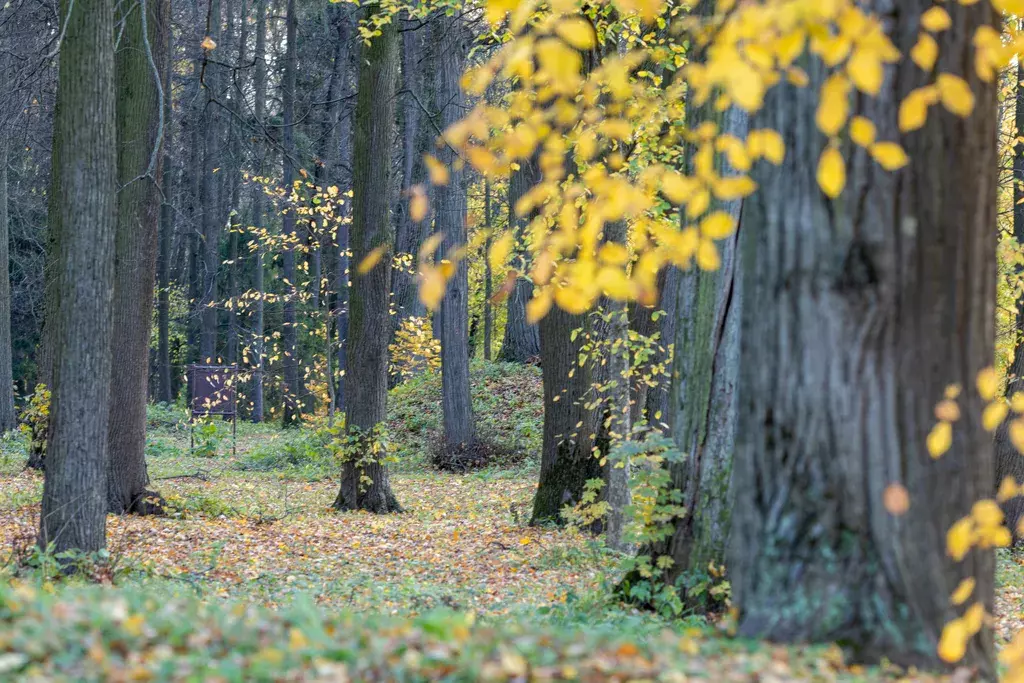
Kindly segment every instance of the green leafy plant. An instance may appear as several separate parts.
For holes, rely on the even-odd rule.
[[[21,414],[21,423],[18,429],[29,439],[29,465],[38,468],[42,468],[45,458],[51,395],[49,390],[45,384],[37,384]]]

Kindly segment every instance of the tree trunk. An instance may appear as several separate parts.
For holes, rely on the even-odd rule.
[[[1009,420],[997,429],[995,440],[996,464],[996,486],[1008,476],[1019,482],[1024,482],[1024,459],[1010,441],[1008,431]],[[1019,391],[1024,391],[1024,312],[1024,299],[1018,298],[1016,303],[1017,307],[1014,323],[1014,355],[1007,371],[1008,377],[1006,395],[1010,396]],[[1020,142],[1018,137],[1018,141],[1014,146],[1012,179],[1013,185],[1013,236],[1019,245],[1024,245],[1024,142]],[[1020,84],[1024,76],[1024,65],[1018,61],[1016,72],[1015,125],[1017,136],[1024,134],[1024,87]],[[1002,504],[1007,518],[1005,522],[1020,542],[1018,525],[1024,516],[1024,497],[1016,497]],[[1021,278],[1024,268],[1019,263],[1016,267],[1016,276]]]
[[[173,71],[172,46],[173,36],[171,30],[162,32],[165,39],[163,48],[165,56],[163,77],[164,109],[164,155],[162,172],[163,184],[163,201],[161,206],[159,246],[158,251],[158,292],[157,296],[158,318],[158,387],[156,401],[170,404],[174,399],[169,338],[170,314],[170,275],[171,239],[174,228],[174,214],[172,200],[171,138],[172,126],[172,75]],[[168,12],[171,12],[172,0],[167,0]]]
[[[460,452],[475,441],[469,374],[468,265],[466,259],[458,259],[454,276],[448,281],[438,314],[438,326],[441,345],[443,423],[445,447]],[[463,118],[466,104],[459,81],[464,69],[466,50],[461,19],[456,16],[440,15],[432,21],[433,43],[437,53],[435,104],[438,114],[437,128],[443,131]],[[442,255],[464,248],[467,240],[466,215],[467,211],[466,176],[464,169],[455,163],[458,159],[455,149],[444,144],[438,151],[438,160],[451,170],[449,182],[434,189],[435,230],[443,236],[440,250]]]
[[[581,349],[583,334],[573,335],[573,331],[587,326],[586,316],[569,314],[554,306],[539,323],[544,411],[543,438],[539,484],[535,496],[531,524],[562,521],[561,511],[565,505],[574,506],[580,501],[587,480],[602,478],[603,474],[599,459],[594,456],[596,424],[595,412],[581,399],[590,388],[589,372],[577,362]]]
[[[10,144],[5,135],[0,142],[0,432],[6,432],[15,428],[17,421],[14,405],[14,387],[12,367],[11,322],[11,293],[9,273],[8,183],[8,157]]]
[[[964,120],[935,107],[921,131],[899,135],[896,112],[907,93],[932,79],[907,60],[888,72],[889,80],[877,98],[855,98],[855,112],[876,122],[880,140],[900,140],[910,157],[910,165],[895,173],[883,171],[863,151],[844,144],[849,179],[839,199],[829,201],[815,183],[815,168],[828,140],[816,130],[817,91],[827,74],[817,61],[810,66],[810,87],[776,86],[750,127],[777,129],[788,143],[783,167],[758,167],[752,176],[761,189],[743,203],[741,241],[744,301],[742,314],[739,417],[733,479],[737,492],[730,544],[730,573],[741,635],[787,642],[855,642],[860,658],[940,669],[936,647],[942,627],[959,612],[946,599],[965,576],[976,578],[975,598],[992,611],[994,553],[975,549],[959,564],[946,555],[945,535],[952,524],[993,491],[993,442],[980,423],[981,402],[974,390],[977,374],[993,363],[994,335],[996,187],[996,89],[975,76],[973,38],[977,27],[996,25],[990,3],[969,6],[951,6],[952,28],[940,34],[939,71],[965,76],[978,99],[973,115]],[[924,448],[937,404],[953,383],[964,388],[952,449],[935,462]],[[907,55],[917,39],[918,17],[933,5],[929,0],[906,1],[887,26],[897,49]],[[994,679],[992,632],[988,625],[970,642],[965,663]],[[882,503],[884,490],[895,482],[909,489],[910,509],[900,517],[888,513]]]
[[[263,421],[264,413],[264,395],[263,386],[265,353],[264,310],[264,297],[265,293],[264,280],[263,244],[261,238],[257,237],[257,247],[253,254],[253,286],[256,292],[252,324],[253,354],[253,367],[251,421],[259,423]],[[254,52],[254,117],[259,127],[264,124],[264,104],[266,100],[266,0],[256,0],[256,34]],[[262,184],[253,182],[253,225],[258,228],[264,227],[266,202]],[[260,144],[259,165],[256,172],[262,174],[265,150],[265,145]]]
[[[298,353],[298,330],[296,310],[298,296],[296,258],[293,245],[296,238],[296,207],[287,206],[283,214],[282,231],[287,242],[283,249],[283,275],[285,288],[282,323],[284,396],[283,425],[287,427],[297,424],[301,419],[303,400]],[[295,0],[287,0],[286,21],[286,49],[282,87],[283,111],[283,182],[286,198],[291,192],[296,176],[296,158],[294,102],[296,91],[297,47],[297,21]]]
[[[390,214],[392,171],[389,159],[394,127],[396,85],[398,66],[398,35],[394,25],[389,23],[364,51],[359,75],[353,158],[353,216],[350,236],[354,263],[359,265],[374,248],[385,247],[386,253],[368,272],[355,276],[351,288],[349,337],[349,377],[346,383],[347,398],[346,427],[352,443],[352,451],[343,467],[341,487],[334,507],[343,510],[363,509],[378,513],[396,512],[401,509],[390,488],[386,462],[376,450],[378,431],[383,427],[386,415],[388,371],[388,345],[390,337],[389,296],[391,289],[391,252],[387,248],[395,236]]]
[[[214,171],[222,165],[221,146],[222,127],[215,98],[222,94],[221,67],[210,60],[205,65],[204,83],[207,93],[204,115],[203,166],[200,186],[203,221],[201,313],[200,358],[202,363],[210,364],[218,362],[217,344],[218,338],[218,276],[220,261],[219,247],[223,223],[219,199],[219,175]],[[222,17],[222,6],[220,0],[211,0],[210,19],[208,26],[208,35],[216,44],[221,42],[220,32]]]
[[[342,220],[336,230],[336,253],[337,257],[335,265],[336,308],[337,360],[335,400],[338,410],[343,411],[347,408],[346,398],[349,303],[349,223],[345,219],[350,216],[351,203],[347,201],[340,208]],[[338,153],[339,167],[348,170],[347,178],[350,187],[353,180],[352,175],[353,128],[351,115],[341,115],[338,127]],[[348,100],[354,91],[351,75],[356,72],[357,51],[353,48],[348,51],[345,77],[342,83],[341,95]],[[354,31],[354,17],[352,13],[347,12],[343,20],[347,34],[352,35]]]
[[[50,328],[53,335],[53,386],[39,542],[44,549],[52,544],[55,551],[78,550],[91,553],[105,547],[107,438],[112,332],[111,322],[116,222],[117,173],[113,35],[113,3],[109,0],[77,0],[75,12],[69,12],[69,0],[60,2],[60,14],[68,22],[61,49],[58,83],[61,105],[54,119],[54,137],[61,149],[60,163],[53,166],[51,229],[60,236],[57,263],[57,304]]]
[[[149,370],[149,345],[152,320],[157,242],[161,201],[159,187],[162,181],[160,80],[167,55],[163,52],[170,18],[167,0],[151,0],[123,17],[124,28],[115,58],[117,89],[118,174],[119,180],[113,302],[113,324],[118,333],[112,344],[107,489],[108,509],[110,513],[149,512],[152,508],[144,499],[148,477],[144,453]]]
[[[487,234],[484,251],[484,314],[484,347],[483,356],[486,361],[492,361],[493,329],[493,309],[491,300],[493,296],[493,275],[489,255],[492,243],[491,231],[492,227],[491,198],[491,187],[489,178],[484,178],[484,228]]]
[[[528,278],[521,276],[516,279],[515,284],[507,299],[507,317],[503,340],[499,355],[499,360],[518,363],[525,363],[541,354],[541,343],[538,325],[528,322],[526,318],[526,305],[533,293],[533,283]],[[540,172],[535,159],[527,160],[520,161],[520,168],[513,171],[509,180],[509,224],[513,226],[516,232],[517,252],[521,262],[519,266],[525,272],[526,251],[524,247],[526,226],[530,222],[528,217],[519,218],[515,212],[515,205],[524,194],[540,181]]]

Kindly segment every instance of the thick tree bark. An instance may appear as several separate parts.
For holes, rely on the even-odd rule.
[[[996,462],[996,475],[995,482],[997,486],[1007,477],[1012,477],[1015,481],[1024,483],[1024,459],[1010,441],[1007,420],[997,431],[995,440]],[[1012,180],[1013,184],[1013,237],[1020,245],[1024,245],[1024,143],[1018,141],[1014,147]],[[1014,324],[1015,342],[1014,354],[1007,372],[1009,377],[1005,395],[1010,396],[1019,391],[1024,391],[1024,313],[1024,299],[1018,299]],[[1024,75],[1024,64],[1018,61],[1016,72],[1015,125],[1017,137],[1024,134],[1024,86],[1020,85]],[[1024,517],[1024,497],[1017,497],[1003,503],[1007,525],[1015,535],[1017,542],[1021,541],[1017,526]],[[1019,264],[1016,268],[1018,278],[1024,270]]]
[[[151,511],[152,506],[144,501],[148,479],[144,452],[149,371],[149,345],[152,320],[157,244],[161,200],[159,188],[162,178],[161,70],[168,56],[164,51],[170,18],[167,0],[149,0],[123,17],[124,28],[115,58],[117,89],[118,178],[119,182],[114,280],[113,325],[118,332],[112,344],[107,477],[108,510],[114,514]]]
[[[493,308],[491,300],[493,296],[493,275],[489,256],[492,243],[492,237],[490,233],[492,226],[491,199],[491,190],[490,179],[484,178],[484,228],[487,233],[484,252],[484,319],[484,347],[483,356],[486,361],[492,361],[493,329]]]
[[[68,1],[60,2],[60,15],[68,21],[61,52],[58,81],[61,104],[54,121],[54,136],[61,148],[60,163],[53,166],[51,225],[59,236],[57,297],[50,329],[53,335],[53,387],[39,543],[45,548],[52,544],[57,552],[74,549],[92,553],[105,546],[107,437],[112,335],[111,323],[116,221],[117,174],[113,35],[113,3],[109,0],[76,0],[76,11],[68,13]]]
[[[391,250],[387,248],[395,236],[390,212],[392,172],[390,163],[380,163],[389,157],[394,127],[396,86],[398,67],[398,36],[394,24],[384,27],[362,54],[356,109],[353,161],[353,218],[350,238],[354,263],[360,264],[373,249],[384,246],[386,253],[370,270],[355,276],[351,286],[347,395],[346,428],[355,445],[343,469],[341,487],[334,507],[343,510],[363,509],[378,513],[397,512],[401,509],[390,487],[386,462],[381,459],[384,454],[375,452],[376,431],[384,425],[386,411],[390,326],[388,301],[391,288]]]
[[[296,207],[289,207],[283,212],[282,232],[287,242],[283,249],[283,274],[285,291],[282,323],[284,397],[283,426],[295,425],[300,421],[304,399],[299,364],[297,309],[298,297],[296,258],[293,244],[296,239]],[[294,103],[296,91],[297,51],[297,20],[295,0],[287,0],[286,21],[286,49],[282,87],[283,111],[283,183],[286,195],[290,193],[296,177],[297,151],[295,141],[295,122]]]
[[[965,76],[978,99],[974,112],[967,120],[934,108],[922,129],[902,136],[896,126],[901,98],[932,79],[907,59],[888,72],[889,80],[877,98],[855,98],[855,112],[876,122],[881,140],[899,140],[909,153],[910,165],[893,174],[880,169],[864,151],[844,144],[848,167],[846,190],[830,202],[815,184],[815,168],[827,141],[815,128],[816,93],[826,74],[818,62],[809,65],[810,87],[802,89],[782,84],[772,91],[750,127],[778,129],[788,143],[784,166],[754,169],[759,191],[743,203],[741,240],[745,300],[742,313],[739,424],[733,476],[738,498],[733,512],[730,573],[741,635],[790,642],[841,642],[857,644],[860,658],[940,668],[936,645],[943,626],[959,612],[945,599],[967,575],[977,580],[974,598],[992,610],[994,553],[975,549],[959,564],[946,555],[945,532],[979,500],[993,495],[992,439],[980,423],[981,402],[973,389],[978,372],[993,363],[994,332],[996,185],[996,90],[976,77],[972,39],[978,27],[996,25],[990,3],[968,6],[949,6],[953,27],[940,35],[939,71]],[[935,462],[924,446],[947,385],[964,386],[952,449]],[[918,17],[932,6],[930,0],[905,1],[887,25],[897,49],[906,55],[917,41]],[[994,679],[992,632],[987,624],[970,643],[965,661]],[[894,481],[908,488],[911,505],[903,516],[890,515],[882,504],[883,493]],[[891,3],[874,2],[868,10],[891,11]]]
[[[470,392],[468,300],[469,296],[468,265],[466,259],[458,259],[454,276],[448,282],[438,313],[438,327],[441,346],[443,430],[446,449],[462,450],[476,441]],[[464,69],[466,50],[461,19],[455,16],[440,15],[432,21],[433,43],[437,53],[435,104],[438,114],[437,128],[444,131],[464,117],[466,102],[459,81]],[[464,169],[455,163],[458,159],[455,149],[444,144],[438,151],[438,160],[450,169],[450,182],[434,189],[435,231],[443,235],[440,251],[442,255],[465,247],[467,239],[467,214],[466,177]]]
[[[515,284],[507,299],[507,317],[503,340],[499,355],[499,360],[510,362],[525,363],[541,354],[540,330],[537,324],[529,323],[526,318],[526,304],[532,298],[533,284],[528,278],[521,276],[516,279]],[[529,217],[518,217],[515,212],[515,205],[524,194],[540,180],[540,172],[535,160],[521,160],[519,169],[513,171],[509,180],[509,224],[514,226],[518,248],[516,252],[521,262],[520,267],[525,267],[526,251],[524,247],[526,225],[529,223]]]
[[[591,387],[588,369],[577,365],[584,335],[573,335],[573,331],[587,326],[586,315],[571,315],[554,306],[539,323],[544,410],[543,439],[539,484],[535,496],[531,524],[562,521],[561,511],[565,505],[574,506],[580,501],[586,481],[603,477],[600,461],[594,454],[597,423],[595,411],[582,398]]]
[[[223,87],[220,66],[208,60],[205,65],[204,84],[207,92],[203,121],[203,162],[200,190],[203,221],[202,262],[202,277],[200,305],[201,323],[199,355],[202,362],[208,364],[219,362],[217,349],[218,335],[218,277],[220,262],[220,242],[224,219],[221,212],[219,174],[215,172],[221,165],[221,140],[222,132],[221,119],[215,99],[222,95]],[[211,0],[208,35],[216,44],[221,42],[222,3],[218,0]]]
[[[6,432],[15,428],[17,421],[14,405],[14,387],[12,367],[11,319],[11,292],[9,272],[8,178],[8,159],[10,142],[6,139],[0,139],[0,432]]]

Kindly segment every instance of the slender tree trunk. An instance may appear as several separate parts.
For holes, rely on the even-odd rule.
[[[484,228],[487,234],[485,242],[484,257],[484,349],[483,356],[486,361],[492,361],[493,327],[493,310],[492,306],[493,288],[493,275],[489,255],[492,242],[491,230],[492,226],[491,199],[491,192],[490,179],[484,178],[484,218],[485,224]]]
[[[262,239],[257,236],[256,249],[253,253],[253,285],[256,292],[252,324],[253,353],[252,408],[251,420],[258,423],[263,421],[264,413],[264,393],[263,388],[265,353],[264,310],[264,249]],[[266,0],[256,0],[256,30],[254,53],[254,117],[258,125],[264,125],[264,106],[266,99]],[[259,183],[253,183],[253,225],[259,229],[265,226],[265,207],[266,203],[263,186]],[[256,172],[262,173],[265,150],[265,146],[261,144],[258,156],[260,165]]]
[[[172,31],[167,30],[163,32],[165,40],[163,48],[165,52],[163,79],[164,109],[164,133],[163,184],[163,201],[161,206],[158,260],[158,292],[157,296],[158,318],[158,381],[157,402],[172,403],[174,398],[169,337],[170,317],[170,275],[171,239],[174,228],[174,216],[172,200],[171,138],[172,128],[172,83],[173,63],[172,52],[173,38]],[[168,14],[172,12],[172,0],[167,0]]]
[[[582,398],[592,386],[587,367],[579,367],[578,358],[582,348],[583,334],[574,335],[572,331],[586,328],[587,322],[585,315],[571,315],[554,306],[539,323],[544,409],[543,440],[538,488],[535,496],[531,524],[562,521],[561,511],[564,506],[574,506],[580,501],[587,481],[603,477],[600,461],[594,454],[597,423],[595,412]]]
[[[285,388],[283,422],[286,427],[300,422],[303,402],[298,353],[298,328],[296,311],[298,294],[296,259],[293,242],[297,239],[295,207],[288,206],[283,215],[282,231],[287,243],[283,250],[283,274],[285,290],[283,309],[282,341],[284,346],[282,362]],[[296,158],[294,101],[296,88],[297,50],[297,21],[295,0],[287,0],[286,21],[286,50],[282,88],[283,110],[283,162],[284,176],[283,180],[286,196],[291,192],[296,176]]]
[[[335,286],[336,290],[336,318],[335,325],[337,337],[337,380],[335,400],[338,410],[347,410],[346,398],[349,303],[349,233],[350,225],[347,219],[351,216],[351,203],[347,201],[340,208],[341,221],[337,227],[336,240]],[[338,153],[339,167],[347,170],[346,177],[350,188],[353,181],[352,172],[353,128],[351,111],[341,115],[338,127]],[[354,93],[353,76],[356,71],[357,53],[354,47],[348,51],[345,77],[342,82],[341,96],[347,99]],[[351,36],[354,31],[354,16],[347,12],[343,19],[346,32]]]
[[[111,323],[116,221],[117,173],[113,35],[113,3],[109,0],[76,0],[76,12],[68,12],[68,0],[60,2],[60,15],[68,21],[62,45],[58,81],[61,104],[54,121],[54,137],[61,149],[60,163],[53,166],[51,226],[60,237],[56,273],[58,278],[56,304],[50,330],[53,335],[53,389],[39,542],[44,549],[51,544],[57,552],[73,549],[92,553],[105,547],[107,436],[110,383],[112,327]]]
[[[526,318],[526,304],[532,298],[533,284],[528,278],[520,276],[516,279],[515,284],[507,299],[507,317],[503,340],[498,359],[509,362],[524,363],[541,354],[541,343],[538,325],[529,323]],[[540,172],[535,160],[522,160],[520,164],[520,168],[512,172],[509,182],[509,224],[515,226],[519,258],[525,265],[526,251],[523,245],[525,241],[525,232],[529,219],[516,216],[515,205],[524,194],[540,180]]]
[[[468,264],[465,259],[458,259],[454,276],[449,281],[438,312],[438,324],[441,347],[442,382],[442,403],[444,438],[447,448],[461,450],[475,442],[469,375]],[[438,130],[446,130],[464,117],[465,99],[459,81],[464,69],[466,51],[460,17],[441,15],[432,22],[433,43],[438,52],[434,103],[438,113]],[[442,235],[441,253],[445,255],[452,251],[464,248],[467,240],[466,212],[467,204],[465,171],[457,163],[457,155],[452,147],[444,144],[438,151],[439,161],[450,169],[450,179],[446,185],[436,187],[434,196],[435,230]]]
[[[170,17],[167,0],[148,0],[136,11],[128,11],[116,56],[118,160],[119,185],[114,279],[113,324],[118,333],[112,344],[107,477],[108,510],[114,514],[151,511],[152,506],[144,500],[148,478],[144,453],[149,371],[149,347],[152,316],[162,173],[161,70],[168,56],[164,52]]]
[[[17,422],[14,405],[14,387],[12,365],[11,323],[11,293],[9,273],[8,183],[8,157],[10,144],[5,135],[0,141],[0,431],[5,432],[15,428]]]
[[[879,140],[900,140],[910,157],[909,165],[894,174],[882,170],[862,151],[845,145],[849,179],[839,199],[829,201],[815,183],[815,168],[828,140],[816,130],[817,91],[827,74],[818,62],[809,65],[810,87],[776,86],[750,126],[779,130],[789,147],[783,167],[755,167],[759,191],[744,201],[740,239],[745,300],[742,313],[739,422],[733,479],[737,493],[732,526],[730,575],[741,635],[787,642],[841,642],[857,644],[859,658],[944,669],[935,649],[943,626],[961,611],[945,599],[967,575],[977,580],[973,598],[992,611],[994,552],[974,549],[958,564],[946,554],[946,530],[993,490],[993,442],[980,423],[981,402],[973,388],[978,373],[993,363],[994,334],[997,135],[995,83],[981,83],[975,73],[972,40],[978,27],[996,25],[991,4],[951,6],[952,28],[940,34],[939,71],[966,77],[978,101],[967,120],[934,108],[922,129],[901,136],[896,115],[904,96],[933,79],[908,62],[888,71],[889,80],[877,98],[856,98],[853,114],[865,115],[877,124]],[[934,407],[953,383],[964,387],[951,450],[935,461],[924,446],[935,421]],[[905,1],[887,26],[900,53],[907,55],[917,40],[918,18],[933,5],[929,0]],[[970,642],[963,663],[994,679],[992,631],[987,623]],[[882,503],[884,491],[895,482],[909,490],[910,509],[900,517],[889,513]]]
[[[390,337],[389,296],[391,289],[391,255],[390,248],[369,272],[357,275],[352,283],[349,337],[349,376],[346,427],[355,447],[350,460],[344,464],[341,485],[335,507],[342,510],[363,509],[378,513],[396,512],[401,509],[390,488],[386,463],[376,451],[376,433],[385,422],[388,373],[388,345]],[[354,263],[360,264],[373,249],[391,244],[395,235],[390,214],[392,172],[390,164],[379,162],[389,156],[394,127],[396,86],[398,67],[398,35],[394,25],[389,23],[363,52],[359,76],[353,159],[354,207],[351,236]]]
[[[1013,211],[1013,235],[1018,244],[1024,245],[1024,143],[1018,140],[1024,132],[1024,86],[1020,85],[1024,77],[1024,64],[1018,61],[1016,72],[1015,125],[1018,142],[1014,146],[1012,179],[1014,204]],[[996,457],[996,486],[1006,477],[1013,477],[1016,482],[1024,482],[1024,459],[1009,440],[1008,421],[997,430],[995,441]],[[1019,391],[1024,391],[1024,298],[1018,298],[1014,326],[1014,354],[1007,372],[1009,377],[1005,395],[1010,396]],[[1024,497],[1016,497],[1002,504],[1007,517],[1007,524],[1020,542],[1018,524],[1024,516]],[[1016,277],[1022,277],[1024,267],[1016,265]]]

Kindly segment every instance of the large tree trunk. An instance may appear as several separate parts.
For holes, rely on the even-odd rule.
[[[541,354],[541,344],[539,326],[526,320],[526,304],[532,298],[533,284],[528,278],[520,276],[516,280],[514,286],[507,299],[507,315],[503,341],[499,354],[499,360],[510,362],[525,363]],[[540,172],[535,159],[527,160],[519,161],[520,167],[512,172],[509,181],[509,223],[514,226],[517,244],[516,252],[520,260],[519,266],[525,271],[526,251],[524,246],[526,226],[529,222],[529,217],[518,217],[515,212],[515,205],[526,192],[540,181]]]
[[[372,250],[381,246],[388,250],[368,272],[355,275],[352,283],[348,337],[348,366],[346,426],[353,447],[343,467],[342,480],[335,507],[342,510],[364,509],[377,513],[395,512],[401,509],[390,487],[386,462],[381,459],[384,454],[376,452],[377,430],[382,428],[385,420],[388,376],[388,345],[390,337],[389,296],[391,289],[391,253],[387,247],[395,236],[390,214],[392,171],[389,159],[394,127],[396,85],[398,66],[398,35],[394,25],[389,23],[364,51],[359,74],[353,159],[353,213],[351,241],[353,263],[360,265]]]
[[[539,324],[544,410],[543,439],[539,484],[535,496],[531,524],[562,521],[561,511],[565,505],[574,506],[581,500],[586,481],[603,477],[600,461],[594,454],[596,427],[596,414],[582,398],[590,388],[590,378],[586,367],[579,367],[578,360],[584,335],[573,335],[573,331],[587,326],[586,316],[569,314],[554,306]]]
[[[149,345],[152,320],[157,242],[161,201],[159,187],[162,181],[160,71],[168,57],[163,50],[170,19],[167,0],[148,0],[144,5],[146,13],[131,11],[124,18],[124,28],[116,55],[118,160],[119,183],[114,282],[113,324],[118,333],[112,345],[107,493],[109,512],[150,512],[151,506],[144,502],[148,477],[144,453],[149,370]],[[156,70],[149,62],[151,53]]]
[[[484,314],[484,345],[483,356],[486,361],[492,361],[493,329],[493,306],[491,300],[493,296],[493,275],[489,255],[492,242],[491,231],[492,227],[491,192],[490,179],[484,178],[484,229],[488,235],[485,240],[484,259]]]
[[[734,475],[737,499],[733,515],[730,570],[741,635],[784,642],[855,642],[862,658],[941,668],[935,649],[943,626],[959,612],[945,599],[965,576],[977,579],[974,597],[992,611],[994,553],[975,549],[959,564],[946,555],[945,535],[952,524],[993,491],[992,440],[978,419],[982,405],[974,390],[976,375],[993,362],[994,333],[997,136],[995,86],[976,77],[972,39],[978,27],[996,25],[990,3],[969,6],[951,6],[952,27],[939,35],[941,50],[937,71],[965,76],[977,96],[977,107],[967,120],[934,108],[922,130],[900,136],[896,115],[903,97],[932,78],[908,61],[889,71],[889,81],[877,98],[854,98],[856,112],[878,124],[880,140],[901,140],[912,161],[902,171],[886,173],[862,151],[845,145],[849,179],[839,199],[829,201],[814,182],[818,158],[828,141],[815,127],[816,94],[827,73],[816,61],[810,68],[811,85],[806,90],[782,84],[772,91],[750,127],[778,129],[788,143],[784,166],[754,169],[761,190],[743,203],[741,241],[745,300],[742,313],[739,420]],[[937,405],[950,383],[964,387],[952,449],[935,462],[924,448]],[[905,1],[888,25],[897,48],[906,55],[917,41],[918,17],[933,5],[930,0]],[[970,641],[965,663],[994,678],[991,628],[987,625]],[[907,488],[911,503],[906,515],[894,516],[882,505],[883,493],[894,482]]]
[[[74,549],[92,553],[105,546],[107,437],[112,335],[111,322],[116,221],[117,174],[113,36],[113,3],[109,0],[76,0],[76,11],[70,13],[68,0],[60,2],[60,14],[68,23],[61,48],[58,87],[61,104],[54,121],[54,137],[61,149],[60,164],[54,164],[50,223],[60,237],[57,261],[57,304],[49,330],[53,333],[53,387],[39,543],[44,549],[51,544],[57,552]]]
[[[1010,441],[1008,432],[1009,420],[999,427],[995,439],[996,461],[996,481],[997,486],[1005,477],[1012,477],[1015,481],[1024,483],[1024,459]],[[1019,391],[1024,391],[1024,298],[1018,298],[1014,324],[1014,354],[1007,372],[1009,377],[1005,395],[1010,396]],[[1020,245],[1024,245],[1024,142],[1020,142],[1019,137],[1014,149],[1012,178],[1014,203],[1013,212],[1013,237]],[[1015,124],[1018,136],[1024,134],[1024,87],[1020,84],[1024,76],[1024,64],[1018,61],[1016,73]],[[1018,524],[1024,516],[1024,497],[1016,497],[1003,503],[1007,525],[1019,540]],[[1024,272],[1024,267],[1016,265],[1017,278]]]
[[[298,351],[298,329],[296,309],[298,296],[296,258],[293,245],[296,239],[296,207],[288,206],[283,213],[282,232],[287,242],[283,249],[283,275],[285,288],[282,323],[284,398],[283,423],[287,427],[300,422],[304,397],[300,374]],[[295,0],[287,0],[286,21],[286,50],[282,88],[283,110],[283,183],[287,197],[296,178],[297,151],[295,141],[295,124],[294,103],[296,91],[297,49],[297,20]]]
[[[8,181],[8,157],[10,144],[7,139],[0,139],[0,432],[6,432],[15,428],[17,422],[14,405],[14,388],[12,366],[11,322],[11,291],[9,273]]]
[[[164,111],[164,153],[162,173],[163,183],[163,201],[161,205],[157,276],[158,340],[157,365],[158,385],[156,400],[160,402],[171,403],[174,398],[169,338],[170,318],[170,275],[172,234],[174,230],[174,211],[172,202],[171,133],[173,59],[171,58],[173,36],[171,30],[163,31],[165,56],[163,77]],[[169,14],[171,11],[171,0],[167,0]]]
[[[218,362],[217,346],[218,336],[218,275],[220,263],[220,242],[223,223],[219,198],[219,175],[214,171],[221,166],[221,141],[222,129],[218,106],[214,100],[222,95],[221,67],[210,60],[205,65],[204,81],[207,92],[204,114],[203,163],[200,187],[203,223],[202,264],[202,287],[200,301],[201,324],[199,356],[202,363],[210,364]],[[216,44],[221,42],[222,3],[218,0],[211,0],[208,35]]]
[[[455,273],[448,283],[438,313],[438,326],[441,346],[442,384],[442,406],[445,447],[455,452],[463,450],[475,441],[469,377],[468,266],[466,259],[458,259]],[[437,57],[435,104],[438,114],[437,128],[444,131],[463,117],[466,105],[459,81],[464,69],[466,50],[461,19],[455,16],[440,15],[432,21],[433,42]],[[439,161],[451,170],[449,182],[434,189],[435,231],[443,235],[441,254],[445,256],[455,250],[464,248],[467,240],[467,216],[466,175],[453,148],[444,144],[438,151]]]

